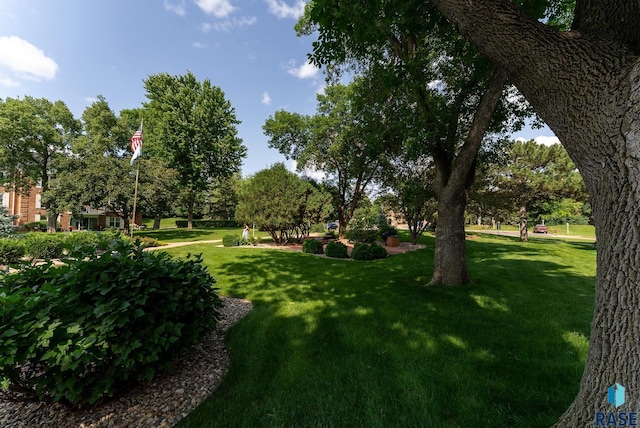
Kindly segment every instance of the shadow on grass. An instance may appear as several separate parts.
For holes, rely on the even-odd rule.
[[[530,427],[551,425],[567,407],[577,391],[585,358],[593,301],[593,277],[590,269],[580,272],[562,256],[583,257],[595,266],[594,250],[577,244],[532,245],[496,239],[469,242],[469,268],[475,284],[459,287],[425,287],[431,274],[432,251],[427,249],[373,262],[330,260],[303,254],[277,251],[237,250],[233,258],[211,263],[213,276],[220,275],[223,294],[248,298],[256,304],[254,311],[229,332],[232,368],[221,388],[186,419],[180,426],[511,426]]]

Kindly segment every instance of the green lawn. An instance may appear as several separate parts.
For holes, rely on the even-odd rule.
[[[224,228],[195,228],[191,230],[184,228],[176,228],[175,221],[179,218],[172,218],[168,219],[162,219],[160,229],[155,230],[151,229],[153,223],[153,219],[144,219],[143,223],[148,227],[144,230],[134,232],[134,237],[152,237],[167,243],[193,241],[222,240],[223,236],[231,234],[240,237],[242,233],[242,227]],[[256,230],[255,237],[267,237],[267,233]],[[250,236],[254,233],[251,229]]]
[[[552,225],[548,226],[549,234],[574,236],[595,239],[595,227],[592,225],[569,225],[568,234],[566,224],[562,225]],[[479,226],[475,224],[466,225],[466,230],[470,231],[479,230],[490,230],[490,226]],[[512,225],[501,225],[501,231],[507,231],[516,232],[519,230],[518,226]],[[529,235],[537,235],[532,233],[534,224],[529,224]]]
[[[217,248],[203,244],[166,250],[177,256],[202,252],[222,294],[250,299],[256,308],[228,332],[228,342],[232,359],[230,371],[220,388],[181,423],[180,427],[263,427],[267,426],[406,427],[539,427],[551,425],[567,407],[577,391],[586,356],[593,301],[595,250],[591,244],[545,240],[524,243],[502,236],[475,237],[468,242],[469,266],[474,284],[462,287],[424,287],[430,277],[434,238],[422,238],[429,248],[372,262],[360,262],[326,259],[301,253],[250,248]]]

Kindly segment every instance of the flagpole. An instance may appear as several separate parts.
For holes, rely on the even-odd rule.
[[[134,191],[133,214],[132,222],[130,225],[130,234],[133,239],[134,233],[136,216],[137,196],[138,189],[139,167],[139,161],[136,167],[135,184]],[[143,120],[142,118],[139,130],[140,130],[140,139],[142,136]],[[135,158],[136,157],[132,158],[132,163],[134,162]],[[141,140],[139,144],[142,144]],[[135,157],[135,152],[134,155]]]
[[[132,238],[133,238],[134,234],[136,214],[137,194],[138,188],[139,166],[139,162],[136,167],[135,186],[134,194],[133,211],[133,221],[132,221],[130,233]]]

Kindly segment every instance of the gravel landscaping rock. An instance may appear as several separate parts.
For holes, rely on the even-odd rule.
[[[229,362],[229,356],[225,345],[224,334],[229,327],[251,311],[253,305],[245,300],[233,298],[223,298],[222,318],[218,323],[217,328],[200,343],[175,361],[173,371],[136,387],[105,404],[77,410],[69,409],[59,404],[0,402],[0,427],[14,427],[18,428],[45,427],[65,428],[114,427],[144,428],[149,427],[172,427],[198,405],[218,387],[227,371]]]

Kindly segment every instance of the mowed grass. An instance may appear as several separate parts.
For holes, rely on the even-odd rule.
[[[426,249],[371,262],[332,260],[302,253],[254,248],[217,248],[212,245],[200,244],[166,250],[176,256],[202,252],[222,294],[252,300],[256,308],[227,333],[232,365],[221,387],[178,426],[185,427],[436,427],[549,427],[567,407],[577,392],[586,356],[595,282],[595,249],[589,244],[544,240],[522,243],[508,237],[473,237],[468,241],[469,265],[474,284],[460,287],[426,287],[432,269],[433,237],[423,237]]]
[[[576,225],[570,224],[567,232],[567,224],[555,225],[548,226],[549,234],[554,235],[561,235],[595,239],[595,227],[592,225]],[[466,225],[466,230],[471,231],[480,230],[478,231],[486,230],[490,230],[490,227],[485,225],[479,226],[476,224]],[[515,232],[519,231],[519,227],[516,225],[501,225],[501,231],[510,232]],[[529,223],[529,236],[537,237],[542,235],[533,233],[533,224]]]

